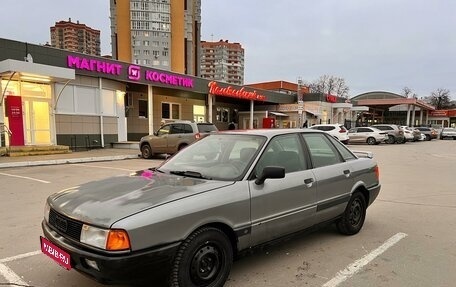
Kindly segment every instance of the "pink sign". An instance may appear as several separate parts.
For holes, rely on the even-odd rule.
[[[144,81],[164,84],[166,85],[183,87],[188,88],[194,88],[194,81],[191,77],[187,77],[179,75],[176,75],[156,70],[146,70],[143,74],[140,66],[134,65],[128,65],[127,75],[129,80],[138,81]],[[72,55],[68,55],[67,60],[67,66],[70,68],[95,72],[117,76],[121,76],[124,65],[117,63],[113,63],[97,59],[91,59]]]

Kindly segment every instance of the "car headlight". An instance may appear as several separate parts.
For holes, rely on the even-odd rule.
[[[50,208],[50,204],[49,206],[48,202],[45,203],[44,212],[44,218],[47,224],[48,222],[49,224],[49,218]]]
[[[101,249],[113,251],[126,250],[130,249],[130,243],[128,235],[125,230],[113,230],[103,229],[84,224],[82,228],[80,239],[81,242]]]

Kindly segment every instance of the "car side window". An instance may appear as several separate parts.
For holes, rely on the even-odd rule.
[[[170,125],[168,125],[161,127],[157,132],[157,136],[159,136],[168,135],[170,132]]]
[[[182,127],[183,125],[183,131],[181,132],[186,133],[193,133],[193,129],[191,125],[187,124],[183,124]]]
[[[255,173],[258,177],[261,173],[264,167],[269,166],[280,166],[285,168],[285,173],[295,172],[307,169],[307,166],[302,149],[302,145],[297,134],[289,134],[287,135],[277,136],[271,140],[259,160],[255,168]]]
[[[335,164],[343,162],[343,161],[334,145],[332,145],[329,139],[323,134],[311,133],[307,133],[302,135],[308,147],[310,155],[314,168],[316,168]]]
[[[372,130],[368,128],[360,128],[359,127],[358,132],[372,132]]]
[[[172,124],[171,127],[170,134],[180,134],[184,132],[183,127],[183,125],[181,124]]]
[[[339,152],[342,157],[345,161],[352,160],[356,159],[356,158],[346,146],[339,141],[331,137],[329,139]]]

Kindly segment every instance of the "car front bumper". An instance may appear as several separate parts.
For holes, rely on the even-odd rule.
[[[150,249],[125,253],[110,252],[104,251],[97,252],[93,250],[77,246],[50,228],[44,220],[42,226],[43,232],[45,237],[54,244],[70,254],[71,258],[71,266],[82,274],[86,275],[99,282],[106,284],[134,284],[147,282],[154,287],[157,283],[166,282],[167,276],[170,272],[172,261],[179,246],[180,242],[173,243],[168,245]],[[98,270],[88,265],[87,260],[97,262]]]

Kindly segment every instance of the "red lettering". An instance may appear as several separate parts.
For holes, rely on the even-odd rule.
[[[245,90],[244,87],[238,90],[230,86],[223,88],[219,87],[217,83],[213,81],[208,84],[209,89],[209,93],[216,95],[231,97],[237,98],[254,100],[263,101],[266,99],[266,96],[259,94],[255,91],[251,92]]]

